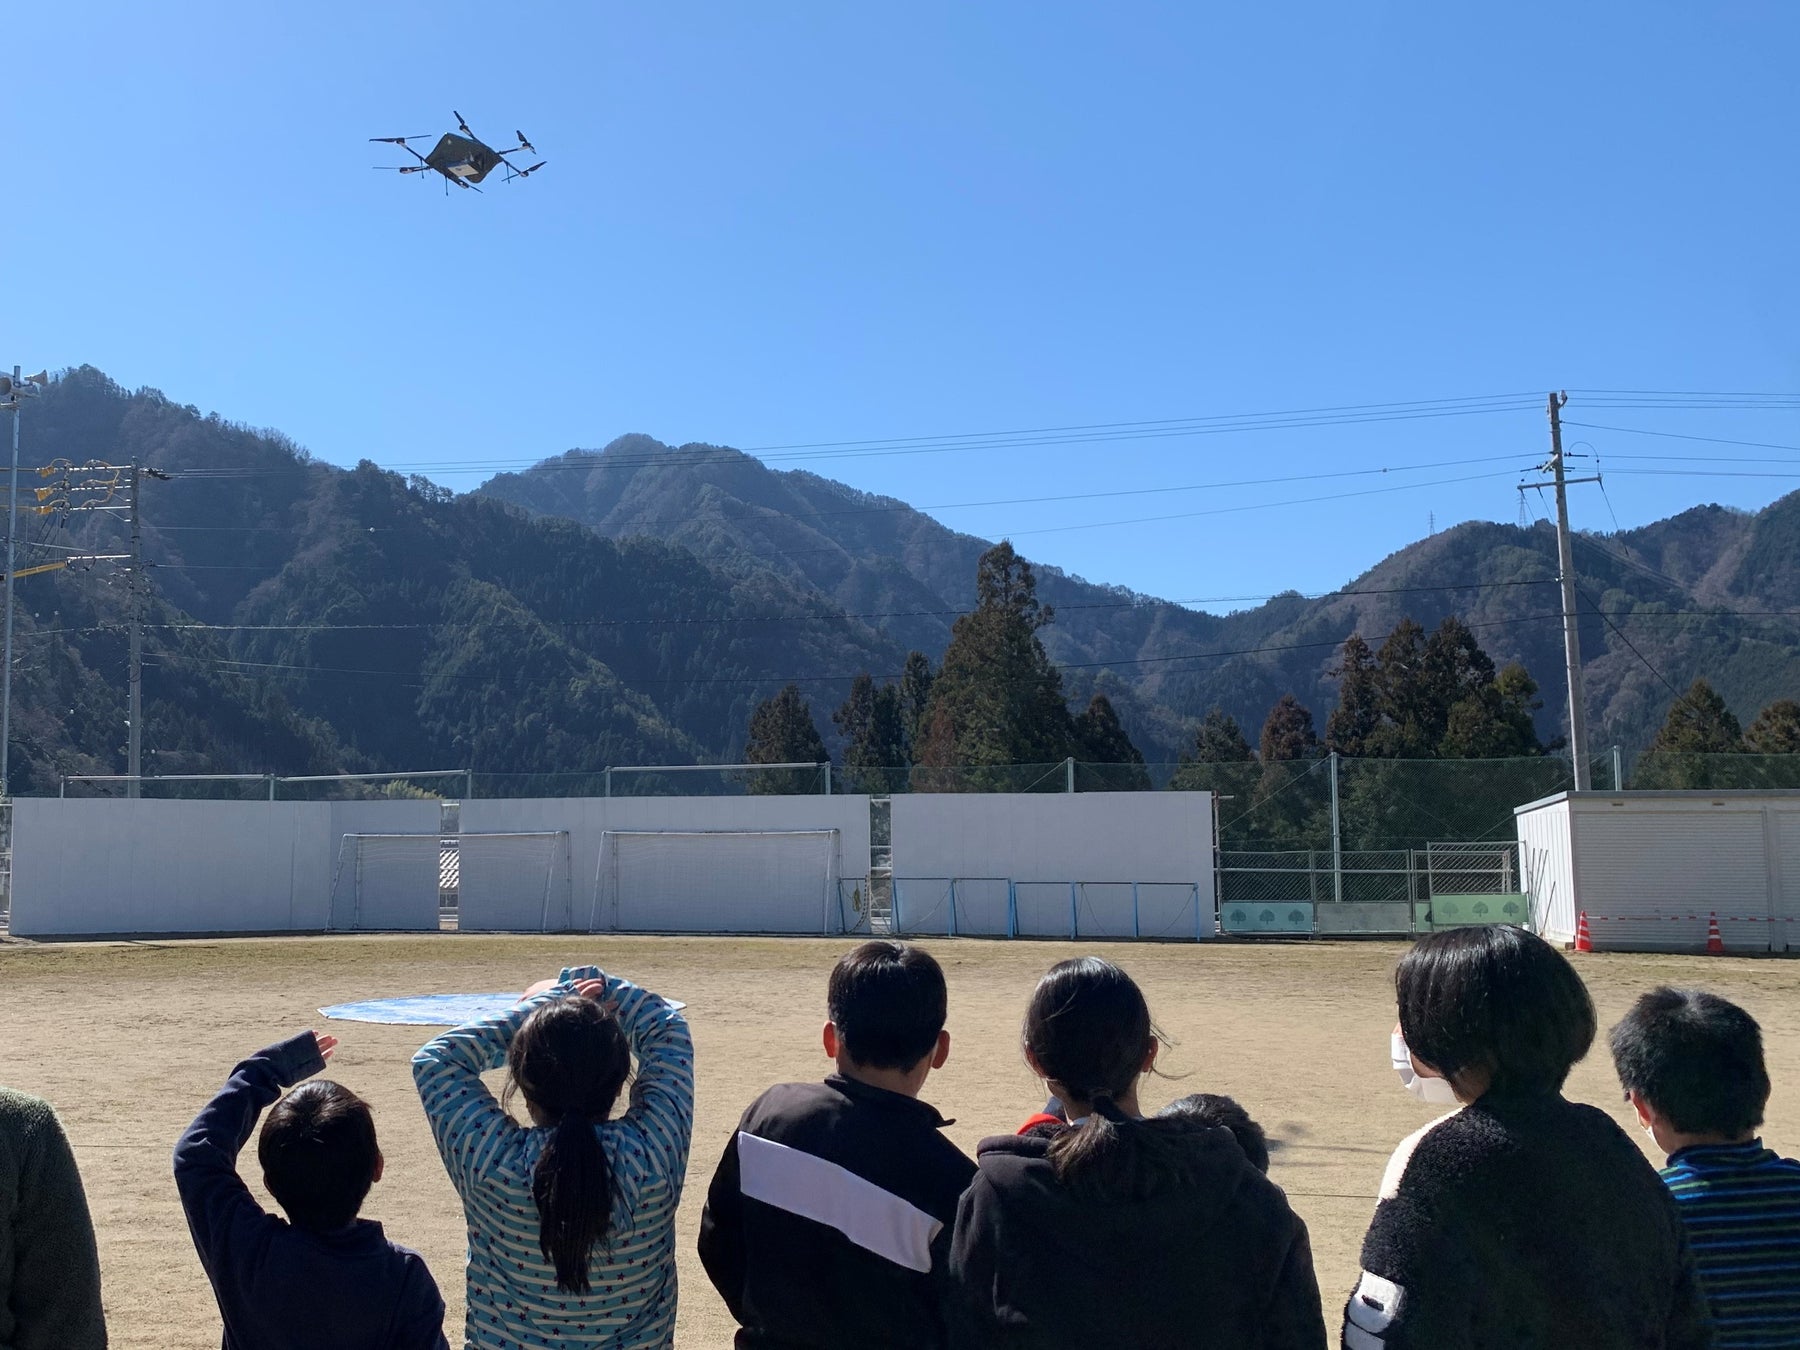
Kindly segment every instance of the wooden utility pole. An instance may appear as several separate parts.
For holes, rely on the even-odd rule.
[[[1570,747],[1575,791],[1590,790],[1584,684],[1578,625],[1577,596],[1566,493],[1568,482],[1561,436],[1560,411],[1567,400],[1566,393],[1550,393],[1548,403],[1552,453],[1546,469],[1554,475],[1557,543],[1569,709]]]

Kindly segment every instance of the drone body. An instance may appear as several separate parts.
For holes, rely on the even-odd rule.
[[[536,152],[522,131],[516,133],[519,145],[509,150],[495,150],[475,136],[459,113],[455,113],[460,133],[444,133],[428,154],[422,155],[407,142],[426,138],[418,136],[370,138],[372,142],[398,145],[418,160],[418,164],[397,166],[401,175],[434,171],[461,188],[478,190],[477,185],[498,167],[505,170],[505,181],[526,177],[545,166],[544,160],[521,170],[508,159],[509,154]]]

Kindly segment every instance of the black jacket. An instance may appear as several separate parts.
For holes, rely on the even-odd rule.
[[[1713,1345],[1686,1243],[1671,1196],[1636,1146],[1604,1112],[1549,1094],[1507,1097],[1493,1093],[1411,1137],[1397,1153],[1362,1251],[1363,1275],[1346,1308],[1343,1345],[1351,1350],[1698,1350]]]
[[[224,1088],[188,1127],[175,1148],[174,1175],[195,1245],[213,1287],[224,1326],[223,1350],[446,1350],[443,1299],[419,1254],[387,1241],[380,1223],[359,1219],[334,1232],[311,1232],[264,1212],[237,1173],[236,1161],[262,1110],[274,1102],[284,1088],[324,1068],[315,1037],[309,1032],[260,1051],[237,1066]]]
[[[819,1084],[790,1084],[773,1087],[747,1109],[715,1172],[701,1221],[699,1253],[709,1276],[740,1324],[737,1346],[859,1350],[943,1346],[944,1265],[957,1201],[974,1171],[974,1163],[938,1132],[949,1122],[921,1101],[834,1075]]]
[[[1082,1197],[1058,1180],[1046,1149],[1066,1125],[984,1140],[978,1148],[979,1172],[958,1209],[951,1256],[953,1300],[951,1345],[956,1349],[1083,1346],[1135,1350],[1323,1350],[1327,1338],[1305,1225],[1292,1211],[1282,1191],[1252,1166],[1230,1133],[1223,1129],[1196,1130],[1183,1138],[1192,1151],[1189,1180],[1140,1201],[1109,1202]]]

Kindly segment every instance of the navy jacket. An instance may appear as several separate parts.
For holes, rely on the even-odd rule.
[[[387,1241],[379,1223],[361,1219],[331,1233],[313,1233],[264,1212],[236,1172],[236,1159],[260,1115],[289,1086],[324,1068],[314,1035],[306,1033],[256,1053],[236,1067],[226,1085],[190,1125],[174,1151],[174,1174],[193,1239],[217,1300],[224,1325],[223,1350],[448,1350],[443,1331],[444,1303],[424,1260],[416,1253]]]

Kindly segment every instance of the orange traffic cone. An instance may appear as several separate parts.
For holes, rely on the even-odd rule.
[[[1709,917],[1709,923],[1707,935],[1706,952],[1712,955],[1723,955],[1725,950],[1715,911]]]
[[[1585,911],[1581,911],[1578,916],[1578,920],[1575,937],[1575,951],[1580,952],[1590,952],[1594,951],[1591,939],[1588,917]]]

